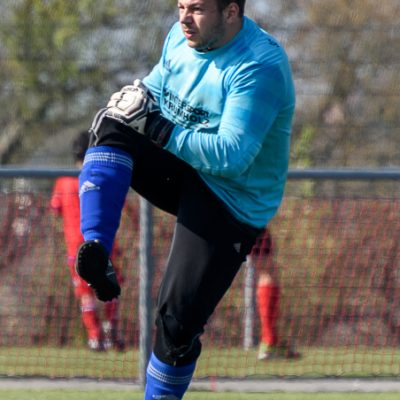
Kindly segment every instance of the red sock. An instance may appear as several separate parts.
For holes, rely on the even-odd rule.
[[[257,301],[258,309],[261,325],[261,341],[269,345],[276,345],[278,341],[277,328],[277,321],[279,313],[280,287],[273,284],[262,284],[257,286]]]
[[[82,310],[82,320],[85,327],[87,331],[89,340],[90,339],[95,339],[100,340],[101,336],[101,329],[99,319],[97,315],[96,310]]]

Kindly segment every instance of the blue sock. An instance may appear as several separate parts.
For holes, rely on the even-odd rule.
[[[195,363],[184,366],[177,367],[171,366],[160,361],[153,353],[150,359],[146,375],[147,379],[145,391],[145,400],[157,400],[168,399],[167,395],[174,396],[178,399],[181,399],[189,386],[195,369]]]
[[[97,239],[102,243],[110,254],[115,236],[120,223],[121,213],[129,187],[130,187],[133,164],[132,158],[128,153],[116,148],[105,146],[91,147],[86,153],[82,170],[79,177],[81,218],[81,230],[85,240],[92,240]]]

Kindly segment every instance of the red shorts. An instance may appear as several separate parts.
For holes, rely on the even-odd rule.
[[[268,229],[264,229],[266,230],[257,238],[255,243],[250,254],[252,264],[258,273],[264,272],[271,273],[273,272],[274,266],[273,258],[272,256],[273,252],[271,235]]]
[[[271,254],[272,252],[272,240],[271,235],[268,229],[264,229],[266,230],[256,239],[256,242],[253,247],[251,252],[251,256],[255,257],[262,256],[267,256]]]

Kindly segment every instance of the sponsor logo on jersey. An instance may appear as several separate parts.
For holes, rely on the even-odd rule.
[[[209,112],[204,110],[200,107],[194,107],[185,100],[183,100],[178,96],[167,89],[164,89],[163,94],[163,103],[166,108],[174,119],[178,122],[185,126],[199,125],[204,126],[208,126],[209,122]]]

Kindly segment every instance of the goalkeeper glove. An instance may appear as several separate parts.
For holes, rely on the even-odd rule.
[[[154,97],[146,86],[138,79],[131,85],[125,86],[120,91],[113,94],[110,99],[107,105],[107,109],[105,116],[116,120],[130,126],[139,133],[144,135],[161,147],[166,145],[175,126],[176,125],[161,115],[160,109]]]

